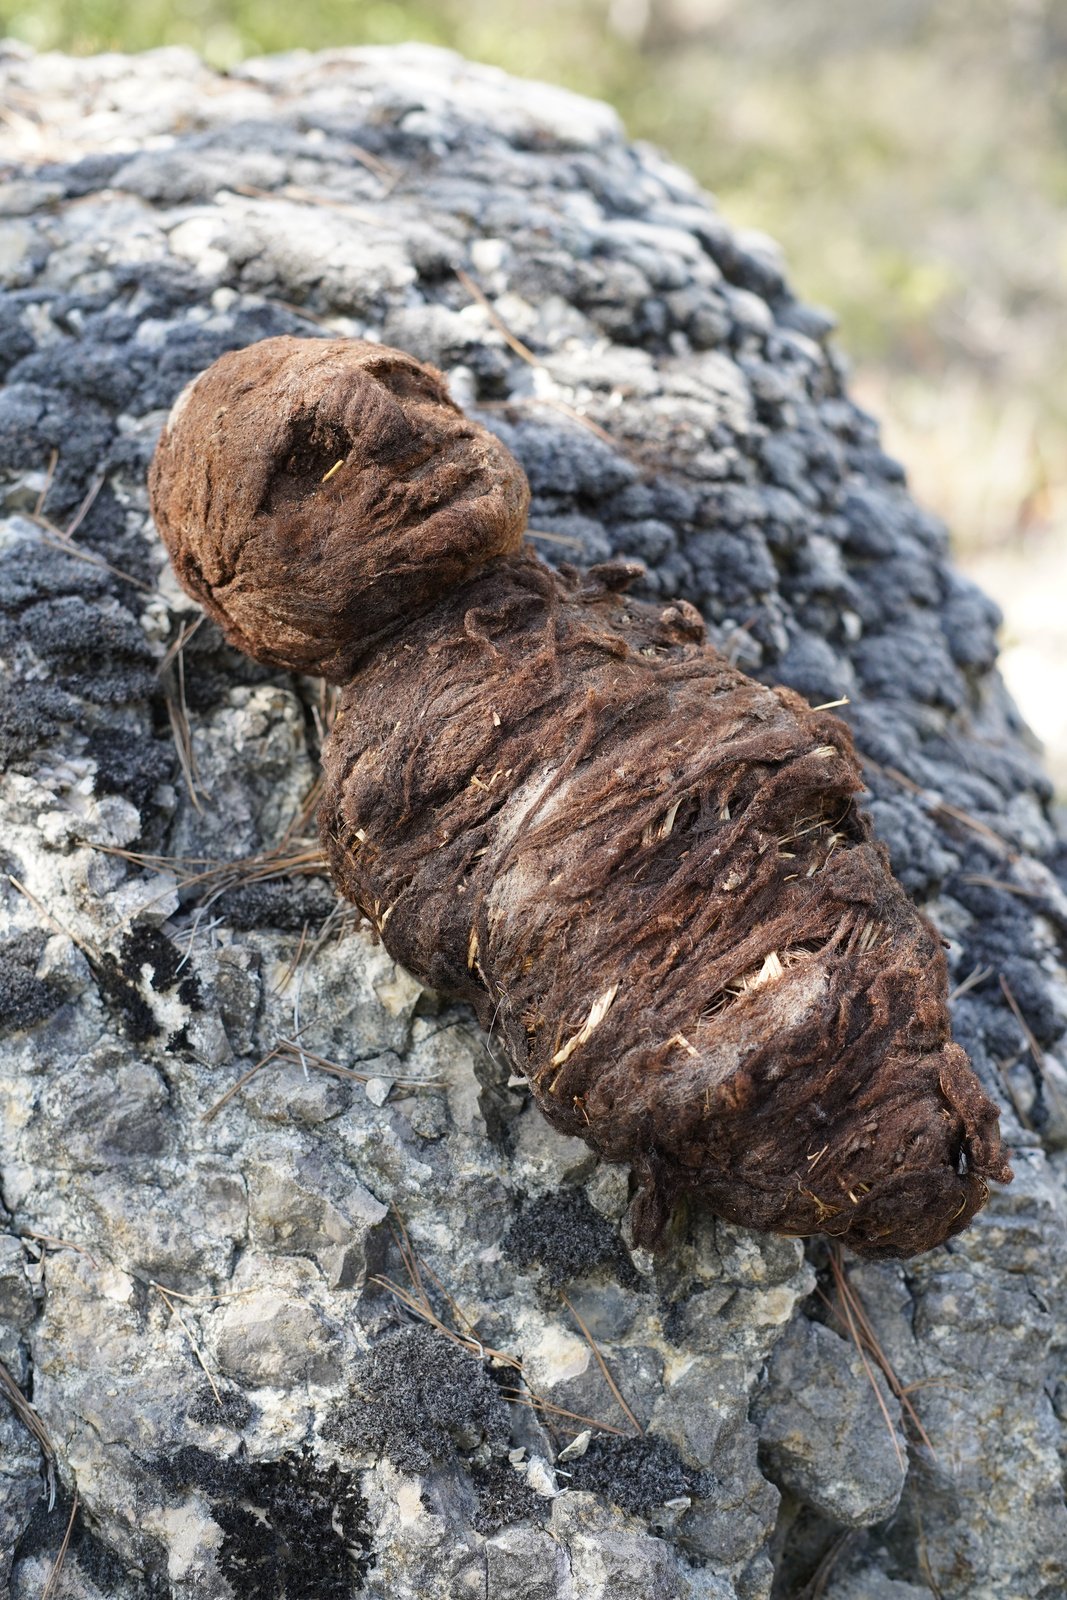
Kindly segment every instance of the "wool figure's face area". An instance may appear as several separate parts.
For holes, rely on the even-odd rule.
[[[997,1133],[998,1113],[950,1036],[947,969],[938,933],[902,892],[856,798],[864,784],[847,726],[789,691],[750,680],[710,647],[693,606],[642,601],[626,593],[638,570],[621,564],[553,571],[522,545],[529,490],[505,447],[452,404],[440,374],[402,353],[355,341],[274,339],[222,358],[178,400],[149,476],[154,510],[181,581],[250,655],[345,681],[324,755],[320,835],[336,887],[372,921],[391,955],[433,990],[469,1002],[552,1125],[631,1169],[637,1184],[630,1220],[638,1244],[660,1243],[679,1197],[693,1195],[726,1220],[792,1235],[827,1233],[872,1259],[916,1255],[959,1232],[986,1200],[989,1181],[1011,1181]]]
[[[153,514],[181,581],[223,628],[232,644],[260,661],[344,681],[367,642],[491,557],[520,547],[530,492],[523,471],[500,441],[454,406],[440,374],[401,352],[359,340],[308,341],[279,336],[224,356],[183,391],[170,416],[152,463],[149,482]]]

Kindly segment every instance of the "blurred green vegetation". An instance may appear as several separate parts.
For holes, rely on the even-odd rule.
[[[524,75],[545,78],[614,103],[633,134],[661,144],[714,192],[731,220],[771,233],[783,245],[800,293],[833,308],[841,319],[843,343],[858,363],[857,385],[886,418],[890,443],[909,462],[920,493],[952,521],[964,540],[987,545],[1064,513],[1067,473],[1067,388],[1061,380],[1067,309],[1067,4],[1056,0],[793,0],[320,0],[0,0],[0,29],[36,47],[80,53],[186,43],[223,69],[251,54],[422,39]]]

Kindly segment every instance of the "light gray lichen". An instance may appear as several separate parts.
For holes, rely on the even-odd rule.
[[[64,1584],[77,1596],[365,1595],[372,1600],[760,1600],[794,1593],[852,1529],[827,1577],[827,1600],[903,1600],[936,1585],[946,1600],[1048,1600],[1065,1589],[1064,1449],[1065,1115],[1067,899],[1045,781],[994,668],[996,609],[948,565],[944,530],[913,504],[872,420],[850,403],[826,318],[795,300],[768,241],[730,228],[686,175],[652,150],[628,146],[608,108],[418,47],[275,57],[218,77],[181,50],[79,61],[3,47],[0,80],[19,112],[1,134],[13,175],[0,189],[0,976],[0,1358],[38,1410],[58,1452],[62,1497],[48,1513],[34,1445],[0,1399],[0,1594],[40,1595],[79,1491]],[[550,1130],[462,1013],[421,992],[312,879],[195,878],[209,863],[301,848],[326,703],[316,685],[242,663],[205,623],[164,663],[197,614],[172,581],[147,513],[143,474],[164,415],[185,382],[224,350],[273,334],[327,330],[388,340],[446,368],[456,395],[505,438],[531,477],[536,547],[551,559],[642,558],[650,592],[688,596],[739,664],[824,702],[847,692],[877,825],[902,880],[950,939],[957,1033],[1004,1112],[1018,1177],[953,1245],[905,1266],[850,1266],[851,1282],[930,1443],[907,1421],[907,1481],[858,1358],[815,1291],[831,1289],[823,1248],[746,1234],[698,1213],[656,1261],[625,1248],[626,1177]],[[389,1354],[406,1315],[381,1277],[417,1295],[394,1236],[400,1220],[426,1268],[422,1288],[455,1332],[474,1323],[485,1354],[435,1334]],[[517,1355],[542,1400],[621,1429],[564,1462],[559,1449],[586,1425],[512,1402],[495,1351]],[[574,1314],[584,1321],[647,1436],[633,1436]],[[536,363],[519,355],[455,270],[469,274]],[[171,715],[188,746],[195,801],[176,757]],[[373,1416],[359,1406],[368,1371],[378,1375]]]

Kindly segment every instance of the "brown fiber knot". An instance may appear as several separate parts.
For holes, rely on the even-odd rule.
[[[666,608],[628,596],[632,567],[554,572],[519,545],[527,499],[524,476],[504,447],[450,404],[441,375],[403,354],[356,342],[278,339],[223,357],[177,403],[150,474],[153,506],[181,579],[240,646],[259,659],[350,678],[327,746],[320,826],[336,885],[375,923],[389,952],[430,987],[470,1002],[553,1125],[635,1172],[634,1238],[654,1244],[680,1195],[692,1193],[733,1222],[798,1235],[825,1232],[871,1258],[915,1255],[959,1232],[986,1200],[988,1180],[1009,1181],[996,1112],[949,1033],[946,965],[937,933],[904,895],[854,798],[863,785],[848,728],[790,691],[750,681],[705,642],[699,615],[683,601]]]

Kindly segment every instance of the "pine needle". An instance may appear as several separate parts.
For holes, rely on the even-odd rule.
[[[639,1436],[643,1435],[644,1429],[623,1396],[604,1359],[595,1340],[584,1321],[565,1293],[561,1290],[561,1298],[573,1317],[588,1344],[610,1389],[613,1396]]]
[[[66,1530],[46,1585],[42,1593],[41,1600],[52,1600],[68,1551],[75,1521],[79,1506],[79,1496],[75,1489]]]
[[[195,1357],[202,1369],[210,1386],[217,1405],[222,1409],[223,1404],[222,1397],[197,1340],[194,1337],[180,1311],[171,1298],[169,1292],[163,1289],[158,1283],[153,1281],[150,1286],[160,1297],[183,1329]]]
[[[0,1388],[6,1395],[13,1411],[38,1444],[45,1461],[46,1479],[49,1493],[48,1508],[50,1512],[54,1507],[56,1495],[56,1481],[55,1470],[57,1458],[55,1448],[45,1426],[33,1405],[23,1394],[4,1364],[0,1361]]]

